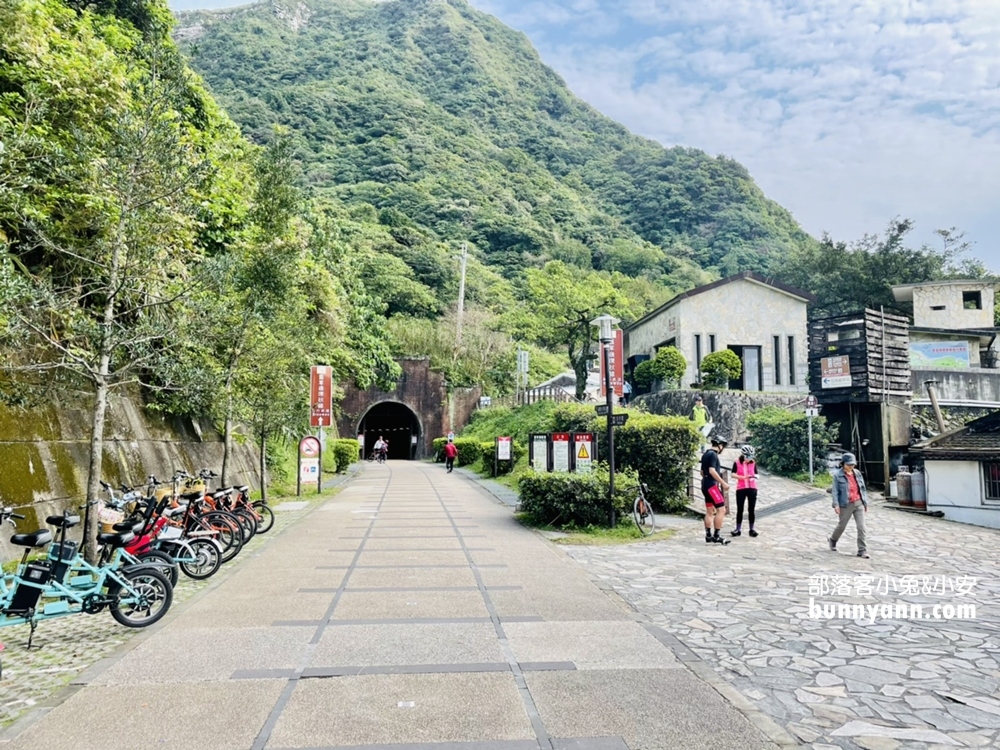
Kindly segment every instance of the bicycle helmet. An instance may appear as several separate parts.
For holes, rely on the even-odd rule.
[[[755,448],[750,445],[744,445],[741,449],[741,453],[746,460],[753,460],[755,457]]]
[[[728,439],[720,435],[714,435],[711,440],[712,445],[718,445],[724,447],[728,445]]]

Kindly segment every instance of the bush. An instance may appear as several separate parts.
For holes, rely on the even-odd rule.
[[[631,412],[630,418],[626,425],[615,429],[615,447],[616,465],[636,472],[639,478],[649,486],[651,499],[656,506],[673,511],[683,509],[687,504],[688,478],[693,467],[701,440],[691,421],[683,417],[655,415]],[[601,456],[606,459],[607,454],[606,445],[600,444]]]
[[[527,448],[524,444],[512,439],[511,449],[512,460],[494,461],[496,442],[486,441],[480,442],[481,454],[481,472],[490,476],[497,476],[510,473],[521,458],[527,455]]]
[[[359,460],[360,447],[358,441],[353,439],[338,439],[333,441],[329,448],[332,453],[335,460],[336,473],[345,473],[352,464]]]
[[[687,367],[687,361],[681,352],[674,346],[667,346],[658,350],[655,357],[651,361],[651,372],[654,377],[673,387],[678,387]]]
[[[456,461],[456,465],[461,466],[465,466],[473,464],[480,460],[482,454],[482,450],[480,446],[480,441],[472,438],[462,437],[457,437],[453,441],[458,450],[458,455]],[[435,460],[439,463],[444,462],[444,447],[448,442],[447,438],[437,438],[432,441],[432,446],[435,456]]]
[[[432,440],[432,449],[435,461],[439,463],[443,463],[445,459],[443,451],[444,447],[447,442],[447,438],[438,438]]]
[[[644,360],[637,365],[632,376],[633,383],[637,388],[645,390],[650,388],[657,377],[654,370],[653,360]]]
[[[593,432],[596,428],[596,413],[592,404],[562,403],[552,413],[550,432]]]
[[[757,460],[761,467],[775,473],[788,476],[808,471],[808,420],[802,412],[786,410],[772,405],[751,413],[747,420],[747,426],[757,451]],[[835,440],[836,430],[828,425],[823,417],[813,419],[813,438],[814,468],[825,466],[826,456],[826,444]]]
[[[609,526],[610,512],[608,505],[608,471],[606,465],[600,465],[589,475],[557,473],[540,473],[530,472],[522,476],[518,483],[522,511],[536,524],[554,526],[558,528],[570,526]],[[638,480],[633,472],[625,471],[616,474],[614,505],[619,518],[628,515],[637,492]]]
[[[727,388],[730,380],[739,378],[742,372],[742,364],[740,359],[731,349],[724,349],[707,355],[702,361],[701,368],[705,388],[720,389]]]

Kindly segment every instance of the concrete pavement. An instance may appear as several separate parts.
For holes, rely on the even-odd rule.
[[[245,750],[352,747],[439,750],[619,750],[645,748],[774,748],[774,744],[755,724],[775,730],[746,704],[739,711],[688,667],[685,648],[672,649],[668,634],[646,627],[626,604],[600,590],[563,552],[517,524],[509,512],[467,479],[436,466],[396,462],[370,466],[340,494],[305,517],[219,585],[174,614],[157,631],[13,740],[14,748],[130,750],[156,748]]]

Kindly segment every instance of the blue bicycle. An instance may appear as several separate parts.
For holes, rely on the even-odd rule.
[[[48,528],[11,536],[10,543],[26,548],[16,573],[4,575],[0,581],[0,627],[30,624],[29,649],[36,626],[43,620],[83,613],[96,614],[108,608],[115,620],[126,627],[138,628],[150,626],[166,615],[172,601],[172,585],[157,564],[132,564],[125,557],[123,548],[135,537],[131,531],[98,534],[98,542],[105,547],[101,563],[92,566],[78,553],[78,543],[66,539],[67,530],[80,523],[80,516],[68,513],[47,517],[46,523],[58,529],[58,540],[54,544],[52,532]],[[0,523],[25,518],[9,508],[0,508]],[[45,557],[31,558],[46,547]]]

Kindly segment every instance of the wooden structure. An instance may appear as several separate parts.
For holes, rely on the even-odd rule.
[[[494,403],[506,406],[514,407],[536,403],[540,401],[553,401],[561,403],[572,403],[577,402],[575,395],[560,386],[545,385],[523,390],[505,397],[493,399]]]
[[[871,482],[888,488],[894,455],[901,455],[910,441],[911,423],[908,402],[912,397],[909,352],[909,318],[879,310],[866,309],[855,314],[816,319],[809,322],[809,382],[827,420],[840,425],[840,444],[858,456],[862,470]]]

